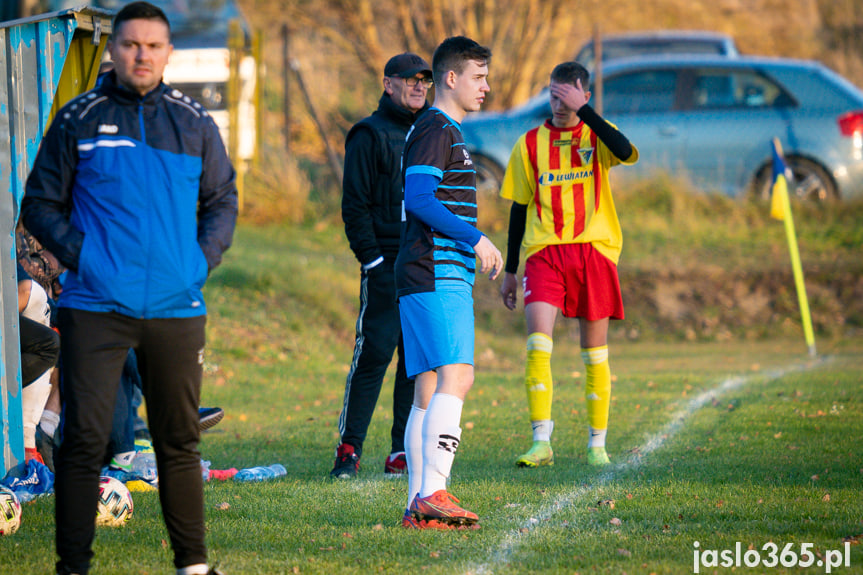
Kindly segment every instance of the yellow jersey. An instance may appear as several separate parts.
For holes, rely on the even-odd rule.
[[[578,243],[590,243],[601,253],[617,265],[622,247],[622,235],[611,192],[608,177],[609,168],[620,163],[633,164],[638,161],[638,152],[634,144],[631,156],[624,162],[615,157],[590,128],[583,121],[573,128],[555,128],[550,121],[522,135],[513,149],[500,192],[502,197],[529,206],[523,244],[529,257],[548,245]]]

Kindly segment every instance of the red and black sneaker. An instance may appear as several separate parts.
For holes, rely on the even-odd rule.
[[[414,519],[427,521],[434,520],[447,524],[457,526],[471,526],[477,524],[479,519],[476,514],[462,508],[456,504],[460,501],[453,495],[442,489],[435,492],[431,495],[424,498],[417,495],[411,504],[409,510]]]
[[[408,529],[422,529],[445,530],[452,530],[457,528],[457,526],[433,519],[427,520],[420,520],[413,516],[407,509],[402,519],[401,527]]]
[[[399,476],[408,473],[406,455],[404,451],[392,453],[386,458],[384,468],[384,473],[393,476]]]
[[[342,443],[337,447],[334,467],[330,474],[331,477],[339,479],[349,479],[353,478],[358,474],[360,465],[360,458],[355,452],[354,446]]]

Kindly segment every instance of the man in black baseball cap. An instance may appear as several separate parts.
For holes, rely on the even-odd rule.
[[[360,307],[356,327],[356,340],[351,366],[347,377],[342,411],[339,420],[340,443],[337,447],[334,466],[330,474],[333,478],[348,479],[355,477],[359,470],[363,445],[388,366],[398,348],[398,360],[393,393],[393,422],[391,432],[391,450],[384,463],[384,472],[392,476],[406,473],[404,443],[405,427],[413,401],[414,381],[406,376],[400,322],[395,291],[394,265],[399,246],[401,223],[401,178],[400,161],[406,135],[416,118],[428,108],[427,95],[432,83],[432,70],[426,60],[414,53],[402,53],[391,58],[384,68],[383,91],[377,111],[354,126],[346,136],[342,207],[342,215],[349,244],[361,267]]]
[[[415,54],[406,52],[392,57],[387,63],[384,70],[384,76],[391,77],[408,78],[422,74],[425,77],[432,78],[432,67],[421,57]]]

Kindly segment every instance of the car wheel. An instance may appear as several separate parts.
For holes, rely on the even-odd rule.
[[[504,170],[493,160],[484,156],[473,154],[472,158],[477,175],[477,194],[480,196],[495,196],[499,193],[504,175]]]
[[[789,197],[796,200],[818,202],[833,201],[838,199],[838,193],[835,183],[827,171],[819,164],[809,159],[798,157],[787,157],[786,161],[792,175],[788,182]],[[772,189],[772,168],[769,164],[762,167],[755,179],[754,190],[755,197],[765,200],[770,200]]]

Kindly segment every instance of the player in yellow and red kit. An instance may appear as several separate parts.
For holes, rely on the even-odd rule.
[[[517,278],[520,244],[525,245],[527,258],[523,277],[525,310],[528,331],[525,381],[534,440],[532,448],[515,462],[523,468],[554,464],[550,441],[553,425],[551,414],[553,385],[551,369],[552,333],[559,308],[565,317],[579,318],[581,352],[586,368],[585,394],[589,421],[588,463],[601,466],[610,463],[605,447],[610,401],[611,380],[607,343],[609,319],[624,319],[617,265],[622,245],[622,235],[608,180],[608,169],[620,163],[635,164],[639,152],[617,128],[599,116],[589,104],[589,72],[577,62],[564,62],[553,69],[550,80],[551,120],[521,136],[513,149],[501,191],[501,197],[512,200],[505,276],[500,290],[505,306],[511,310],[516,308],[518,285]]]

